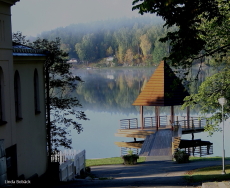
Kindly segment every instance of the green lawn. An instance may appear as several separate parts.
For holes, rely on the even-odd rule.
[[[216,166],[203,168],[190,171],[187,172],[184,177],[185,177],[186,180],[192,183],[192,182],[196,182],[215,181],[219,181],[230,180],[230,165],[226,165],[226,174],[224,175],[221,174],[222,170],[222,166]],[[94,166],[106,165],[119,164],[123,164],[123,159],[120,157],[114,157],[112,158],[92,159],[86,159],[86,165],[87,167]],[[218,160],[222,160],[222,157],[190,157],[190,160],[193,161],[207,161],[205,160],[211,161]],[[140,157],[137,162],[142,163],[140,162],[145,162],[146,158],[144,157]],[[229,157],[225,159],[230,161],[230,157]]]
[[[221,174],[222,172],[222,166],[214,166],[203,168],[198,169],[190,171],[187,172],[184,177],[189,182],[196,182],[215,181],[219,181],[230,180],[230,165],[226,165],[226,173],[225,175]],[[211,161],[222,160],[222,157],[190,157],[190,160],[193,161]],[[226,157],[225,160],[230,160],[230,157]]]
[[[92,166],[108,165],[117,164],[123,164],[123,159],[120,157],[114,157],[112,158],[93,159],[86,159],[86,165],[87,167]],[[138,157],[140,158],[136,161],[138,162],[141,163],[139,162],[144,162],[146,158],[144,157]]]
[[[215,166],[202,168],[190,171],[189,170],[185,176],[185,179],[190,182],[197,182],[214,181],[219,181],[230,180],[230,165],[226,165],[225,170],[226,174],[221,174],[222,172],[222,166]]]
[[[194,157],[190,156],[189,159],[189,160],[194,161],[209,161],[222,160],[222,157],[217,156],[215,157]],[[230,160],[230,157],[225,157],[225,160]]]

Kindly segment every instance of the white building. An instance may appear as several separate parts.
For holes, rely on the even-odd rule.
[[[17,44],[12,44],[11,15],[11,6],[20,0],[0,0],[0,139],[3,139],[6,153],[7,173],[7,179],[9,180],[24,176],[27,179],[37,173],[39,177],[46,172],[47,168],[46,128],[45,123],[45,103],[43,65],[46,58],[44,52],[36,50]]]

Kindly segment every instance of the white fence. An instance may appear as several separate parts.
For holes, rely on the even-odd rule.
[[[55,152],[54,155],[51,156],[51,161],[54,162],[59,162],[59,164],[61,164],[69,160],[73,160],[76,154],[78,153],[80,153],[75,150],[65,150],[63,151]]]
[[[76,175],[80,175],[80,171],[83,169],[85,172],[85,155],[86,157],[85,152],[85,150],[84,150],[80,152],[76,155],[75,154],[74,161],[74,165],[76,169]]]
[[[60,151],[56,153],[52,156],[52,162],[59,162],[60,166],[59,167],[59,173],[60,181],[68,181],[74,179],[75,174],[76,175],[80,175],[80,171],[82,170],[85,171],[85,150],[78,152],[75,150],[65,150],[64,152]]]
[[[59,175],[60,181],[67,181],[72,180],[74,179],[75,171],[74,162],[70,160],[68,161],[67,161],[63,163],[59,166]]]

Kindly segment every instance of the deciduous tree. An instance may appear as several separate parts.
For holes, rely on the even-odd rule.
[[[66,63],[68,58],[68,54],[64,52],[60,49],[60,39],[58,38],[53,41],[49,41],[46,39],[42,39],[38,38],[35,42],[30,43],[24,39],[26,38],[19,32],[13,34],[13,41],[19,43],[30,46],[35,49],[42,49],[48,51],[48,56],[44,64],[44,72],[48,71],[49,81],[49,91],[44,91],[49,93],[50,109],[50,114],[52,115],[50,124],[51,130],[51,137],[52,151],[58,150],[60,147],[71,148],[71,143],[70,132],[68,129],[71,125],[79,134],[83,129],[81,124],[76,121],[78,120],[87,120],[85,113],[80,109],[82,106],[77,98],[71,95],[71,92],[76,89],[79,83],[83,82],[80,77],[73,75],[70,69],[72,64]],[[48,123],[48,113],[46,110],[46,118]],[[46,106],[48,100],[46,97]]]
[[[209,77],[203,82],[199,88],[198,93],[189,95],[185,98],[185,102],[182,107],[190,106],[193,108],[197,106],[197,105],[200,106],[201,112],[205,115],[210,114],[212,115],[207,118],[208,125],[204,128],[211,134],[214,132],[219,130],[219,123],[223,121],[222,119],[221,106],[218,102],[218,99],[224,96],[229,102],[230,100],[230,71],[229,69],[225,69]],[[230,114],[230,105],[225,105],[224,108],[225,120],[229,118]]]
[[[220,53],[225,56],[230,47],[229,34],[230,23],[229,14],[229,6],[230,2],[225,0],[195,0],[191,1],[187,0],[148,0],[133,0],[133,10],[138,9],[140,14],[149,13],[154,13],[162,17],[165,21],[165,26],[169,28],[173,26],[177,26],[177,30],[173,32],[168,32],[166,36],[160,39],[161,42],[170,41],[171,48],[171,52],[166,59],[170,60],[172,65],[186,68],[191,67],[193,61],[202,57],[213,56]]]

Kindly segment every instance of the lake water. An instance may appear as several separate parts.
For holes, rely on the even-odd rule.
[[[72,139],[72,145],[73,149],[79,150],[86,149],[86,158],[99,158],[116,157],[120,156],[120,148],[115,145],[114,142],[119,141],[133,141],[132,138],[115,137],[114,135],[119,127],[119,123],[120,119],[139,118],[139,107],[132,106],[132,104],[140,92],[142,87],[148,80],[154,71],[156,67],[149,68],[117,68],[111,69],[91,70],[81,69],[72,71],[79,76],[85,81],[74,93],[78,98],[83,106],[83,110],[90,120],[86,121],[81,121],[84,131],[78,134],[73,130],[71,131]],[[212,142],[213,144],[213,148],[214,156],[222,156],[222,132],[214,133],[213,137],[208,137],[208,133],[202,132],[204,133],[195,133],[195,139],[200,139]],[[229,120],[225,124],[225,144],[226,156],[230,156],[230,139],[229,135],[230,131]],[[144,107],[144,116],[154,116],[154,107]],[[185,111],[181,110],[179,106],[175,106],[175,115],[182,116],[180,115],[185,115]],[[161,115],[169,115],[169,108],[163,107],[161,110]],[[191,116],[197,116],[200,110],[191,110]],[[191,135],[183,135],[182,139],[191,139]]]

